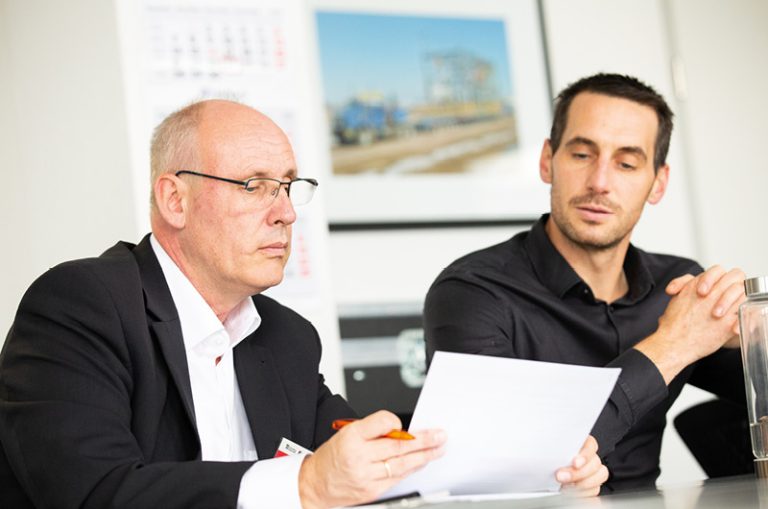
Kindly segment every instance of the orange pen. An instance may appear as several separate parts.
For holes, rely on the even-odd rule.
[[[415,437],[406,431],[394,429],[382,436],[383,437],[395,439],[400,440],[413,440]],[[332,422],[332,428],[335,430],[339,430],[343,427],[356,421],[357,419],[348,418],[346,419],[337,419]]]

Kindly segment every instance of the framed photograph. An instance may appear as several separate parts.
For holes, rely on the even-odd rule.
[[[538,7],[534,0],[507,2],[476,0],[437,2],[388,2],[386,8],[370,0],[317,0],[312,5],[331,169],[327,195],[328,218],[332,225],[397,225],[518,220],[531,220],[547,209],[547,188],[538,177],[538,159],[543,140],[547,137],[552,114]]]

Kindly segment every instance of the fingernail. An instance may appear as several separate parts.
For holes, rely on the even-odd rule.
[[[724,314],[724,309],[721,307],[717,307],[714,311],[715,316],[720,317],[722,317]]]
[[[567,471],[558,471],[556,474],[556,480],[561,483],[563,483],[570,482],[572,478],[572,475]]]
[[[581,468],[586,463],[586,459],[583,457],[579,456],[574,459],[573,464],[575,468]]]
[[[709,289],[709,286],[706,284],[701,284],[699,287],[699,291],[702,293],[706,293]]]
[[[447,437],[446,433],[443,431],[437,431],[434,435],[434,439],[436,443],[443,443],[446,441]]]

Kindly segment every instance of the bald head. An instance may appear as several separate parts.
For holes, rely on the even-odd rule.
[[[221,156],[216,150],[228,139],[249,132],[258,136],[267,146],[287,143],[287,138],[281,129],[265,115],[252,108],[237,102],[222,100],[206,100],[193,103],[169,115],[155,128],[151,143],[151,200],[153,211],[155,207],[154,184],[161,175],[182,170],[207,171],[213,165],[218,167]]]
[[[285,134],[270,118],[254,109],[235,102],[215,100],[203,103],[197,128],[200,162],[205,171],[213,171],[219,174],[228,174],[237,168],[231,168],[232,161],[238,160],[238,151],[243,151],[243,144],[252,150],[268,154],[287,149],[292,153],[289,142]],[[253,168],[261,172],[267,168]],[[240,178],[254,175],[239,175]],[[232,142],[239,139],[238,143]]]

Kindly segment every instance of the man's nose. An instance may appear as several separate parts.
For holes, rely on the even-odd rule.
[[[269,218],[271,223],[276,224],[292,224],[296,219],[296,213],[292,202],[289,196],[289,185],[281,185],[277,196],[271,206]]]
[[[610,161],[601,159],[598,159],[592,167],[588,175],[587,186],[591,191],[601,193],[607,192],[609,189],[610,175]]]

